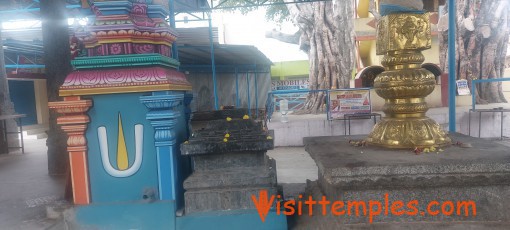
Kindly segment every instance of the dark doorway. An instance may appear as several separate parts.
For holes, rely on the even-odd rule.
[[[14,105],[14,109],[16,113],[21,114],[26,114],[26,117],[22,119],[22,126],[37,124],[37,114],[36,107],[34,86],[34,82],[29,80],[8,80],[9,90],[9,94]]]

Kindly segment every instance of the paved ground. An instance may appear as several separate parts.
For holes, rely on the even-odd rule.
[[[304,147],[279,147],[272,150],[268,151],[268,155],[276,160],[278,182],[283,188],[284,195],[286,199],[293,197],[297,197],[299,193],[304,193],[307,180],[317,180],[318,176],[318,170],[316,164],[305,150]]]
[[[0,154],[0,230],[32,230],[45,229],[54,224],[54,221],[46,218],[46,205],[61,202],[64,194],[64,177],[52,177],[47,174],[47,163],[45,139],[41,140],[25,140],[26,147],[25,154],[18,153],[4,154]]]
[[[279,147],[272,150],[268,151],[268,155],[276,160],[277,166],[278,179],[278,183],[305,183],[307,179],[312,180],[316,180],[318,171],[317,167],[314,162],[309,155],[305,150],[304,147]]]

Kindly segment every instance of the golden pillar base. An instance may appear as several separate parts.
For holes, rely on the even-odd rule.
[[[366,139],[366,142],[370,145],[392,148],[411,148],[420,147],[443,146],[451,144],[451,140],[437,123],[433,119],[426,117],[421,118],[385,118],[377,124],[375,126],[373,130]]]
[[[377,55],[385,54],[382,63],[386,71],[378,75],[374,82],[374,87],[378,95],[385,99],[385,104],[383,110],[386,115],[374,128],[366,140],[367,144],[391,148],[405,148],[443,146],[450,144],[451,140],[435,121],[424,115],[428,109],[425,99],[435,88],[434,74],[420,67],[424,60],[421,50],[430,48],[431,43],[429,18],[428,14],[394,14],[385,16],[378,22],[378,28]]]

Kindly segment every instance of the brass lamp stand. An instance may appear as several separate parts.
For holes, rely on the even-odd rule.
[[[391,148],[409,148],[420,147],[443,146],[451,144],[451,140],[437,122],[425,115],[428,108],[424,98],[434,91],[435,85],[435,76],[427,70],[420,67],[425,58],[420,51],[431,48],[431,31],[428,13],[422,14],[392,14],[382,17],[377,26],[377,55],[384,55],[382,63],[386,70],[377,76],[374,82],[374,87],[378,95],[385,99],[383,110],[386,115],[374,128],[366,140],[367,144]]]

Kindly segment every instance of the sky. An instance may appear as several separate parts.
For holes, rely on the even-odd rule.
[[[227,41],[231,44],[239,44],[254,45],[266,55],[272,62],[299,60],[308,60],[307,54],[300,50],[298,45],[282,42],[272,38],[265,38],[265,32],[274,29],[276,29],[282,32],[292,34],[298,31],[298,28],[294,26],[291,22],[284,22],[279,28],[275,22],[268,22],[265,18],[265,12],[263,9],[255,12],[252,12],[247,15],[243,15],[239,13],[219,13],[217,23],[224,23],[226,30]]]
[[[213,27],[218,27],[220,42],[223,40],[228,44],[245,45],[252,45],[256,47],[267,56],[270,60],[274,62],[298,60],[308,60],[307,54],[300,50],[298,45],[281,42],[275,39],[265,37],[265,33],[275,28],[285,33],[292,34],[299,30],[290,22],[282,23],[281,28],[274,22],[266,21],[265,16],[265,10],[262,8],[258,10],[251,12],[246,15],[237,12],[223,12],[217,11],[213,13]],[[178,24],[177,27],[194,26],[208,26],[207,22],[201,22],[197,23],[188,23],[188,25]]]

